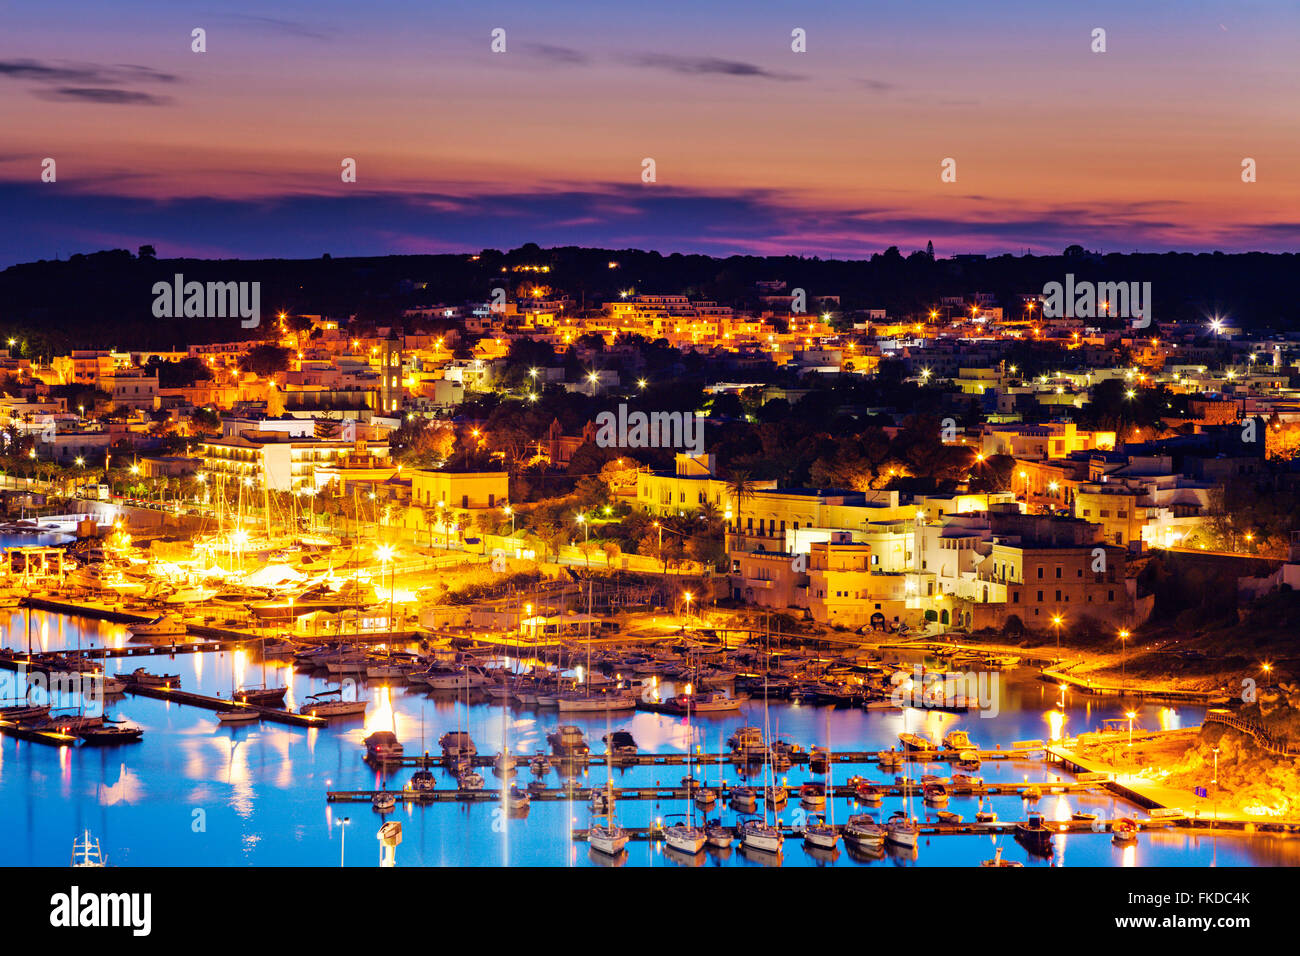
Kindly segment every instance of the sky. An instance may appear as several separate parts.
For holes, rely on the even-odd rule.
[[[1057,3],[936,0],[513,2],[223,2],[51,0],[0,8],[0,265],[150,243],[161,257],[309,257],[508,249],[528,242],[709,253],[864,257],[895,244],[907,253],[933,240],[936,254],[1056,253],[1072,242],[1107,251],[1295,250],[1300,244],[1300,91],[1295,72],[1300,6],[1292,0]],[[206,30],[206,53],[191,51],[193,29]],[[356,160],[356,182],[341,181],[343,159]],[[492,30],[505,30],[505,53],[491,52]],[[1241,182],[1245,158],[1255,160],[1257,182]],[[791,50],[794,29],[806,31],[806,53]],[[955,160],[955,182],[940,180],[943,160]],[[41,181],[44,159],[55,160],[55,182]],[[1093,52],[1095,29],[1105,29],[1105,53]],[[654,160],[655,182],[641,180],[646,158]]]

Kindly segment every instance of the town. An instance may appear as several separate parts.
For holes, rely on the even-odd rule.
[[[1224,316],[1164,320],[1147,287],[1141,311],[1048,307],[1052,289],[944,294],[907,312],[769,275],[723,299],[639,286],[627,253],[603,252],[606,282],[565,284],[575,252],[531,247],[462,257],[465,270],[498,276],[481,301],[435,297],[420,271],[402,278],[390,318],[280,308],[241,338],[241,310],[222,310],[185,347],[56,348],[34,328],[11,326],[0,370],[6,602],[14,611],[0,663],[20,677],[0,715],[0,734],[56,747],[148,744],[152,731],[130,711],[162,701],[215,717],[218,733],[276,724],[310,734],[335,725],[378,776],[323,794],[334,805],[498,800],[514,811],[576,794],[582,776],[609,763],[605,786],[589,787],[594,821],[571,832],[601,861],[624,859],[631,839],[692,859],[707,846],[777,854],[790,833],[818,852],[916,852],[918,836],[1010,832],[1032,857],[1052,858],[1053,837],[1105,831],[1122,852],[1145,829],[1180,826],[1285,834],[1295,825],[1296,775],[1260,779],[1263,763],[1291,767],[1289,624],[1300,567],[1296,456],[1300,446],[1300,334],[1245,329]],[[586,747],[587,724],[560,724],[546,754],[520,714],[542,708],[578,722],[634,712],[687,719],[686,752],[649,754],[610,724],[604,759]],[[828,717],[811,750],[771,730],[773,702],[903,717],[896,746],[835,745]],[[772,819],[619,826],[615,801],[677,801],[706,818],[719,798]],[[680,787],[615,787],[613,770],[691,762]],[[804,782],[793,830],[776,817],[786,800],[775,774],[803,766],[829,778]],[[409,694],[457,700],[459,726],[434,727],[402,703]],[[909,804],[886,824],[867,813],[806,815],[842,795],[869,808],[889,796]],[[832,764],[909,765],[894,781],[829,780]],[[1033,804],[1045,792],[1104,802],[1045,819]],[[74,648],[50,633],[72,619],[107,622]],[[1037,775],[1000,783],[970,773],[1003,760]],[[482,735],[500,717],[497,756],[479,755],[466,720]],[[991,800],[1009,794],[1028,818],[1000,823]],[[727,751],[708,722],[745,716]],[[950,795],[978,798],[974,821],[945,808]],[[185,664],[182,674],[157,674],[149,655]],[[911,777],[912,761],[963,771]],[[405,766],[417,772],[395,789],[385,778]],[[442,756],[429,756],[425,733],[441,735]],[[937,814],[909,816],[914,794]],[[494,792],[477,769],[490,767],[503,781]],[[723,779],[722,763],[734,761],[741,785]],[[509,782],[519,768],[535,775],[527,788]],[[401,825],[383,845],[391,865]],[[78,852],[100,853],[87,832]]]

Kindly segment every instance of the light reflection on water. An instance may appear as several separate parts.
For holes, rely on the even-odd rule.
[[[376,865],[379,815],[366,803],[328,805],[326,790],[400,789],[413,773],[410,767],[383,776],[362,761],[366,733],[394,727],[408,754],[438,750],[438,738],[448,730],[467,729],[483,755],[500,751],[504,726],[500,705],[451,696],[432,697],[378,681],[359,690],[371,703],[365,720],[306,730],[272,723],[220,727],[213,712],[138,696],[109,702],[105,712],[145,727],[144,743],[120,748],[57,749],[6,738],[0,741],[0,864],[65,865],[74,833],[89,827],[117,865],[338,865],[340,829],[336,822],[348,816],[348,865]],[[975,866],[1001,844],[1005,858],[1037,865],[1300,865],[1300,850],[1291,841],[1169,832],[1144,833],[1137,846],[1115,848],[1107,834],[1059,835],[1053,860],[1030,858],[1012,838],[975,836],[922,838],[918,850],[867,857],[847,846],[814,854],[789,837],[779,858],[738,848],[703,854],[704,866]],[[658,845],[635,841],[614,861],[568,838],[570,827],[585,827],[591,818],[585,791],[575,800],[534,802],[526,816],[510,817],[495,803],[416,806],[400,802],[388,818],[404,823],[397,865],[696,865]],[[992,719],[938,712],[831,710],[775,701],[770,708],[772,728],[806,748],[819,744],[840,751],[895,747],[899,731],[924,732],[936,741],[958,726],[981,748],[1050,736],[1060,690],[1030,678],[1003,679],[998,714]],[[583,729],[594,752],[604,750],[599,738],[612,729],[628,729],[645,752],[683,753],[693,743],[714,754],[737,725],[763,725],[762,701],[754,701],[739,715],[694,717],[690,729],[683,718],[640,712],[617,716],[564,716]],[[144,667],[155,672],[179,673],[185,689],[228,698],[232,684],[262,683],[262,663],[256,649],[112,660],[109,673]],[[33,634],[49,635],[50,647],[127,646],[122,626],[33,611]],[[561,720],[554,711],[510,709],[504,723],[510,749],[525,754],[548,748],[545,737]],[[1112,817],[1133,809],[1101,795],[1045,795],[1037,805],[1050,819],[1065,820],[1077,808]],[[291,687],[285,703],[295,709],[307,696],[338,685],[268,660],[266,683]],[[1098,728],[1103,720],[1121,716],[1120,705],[1066,695],[1065,727],[1071,732]],[[1002,820],[1023,819],[1029,806],[1017,796],[952,797],[948,809],[971,821],[979,809],[993,809]],[[978,773],[990,781],[1072,779],[1034,760],[986,761]],[[688,810],[683,801],[623,801],[616,808],[621,823],[637,827]],[[677,784],[686,766],[617,768],[613,769],[616,786]],[[1141,707],[1136,726],[1167,728],[1200,723],[1200,708]],[[837,764],[833,777],[951,774],[950,766],[913,766],[895,771]],[[903,800],[888,798],[876,809],[837,797],[825,811],[841,823],[853,812],[873,812],[883,821]],[[0,611],[4,645],[26,647],[26,610]],[[736,766],[696,765],[694,774],[711,784],[738,779]],[[583,787],[602,786],[608,771],[599,763],[576,774]],[[798,765],[779,775],[792,787],[817,777]],[[789,824],[799,811],[797,796],[776,815]],[[456,785],[445,769],[434,768],[441,788]],[[502,784],[491,767],[481,769],[490,789]],[[13,699],[13,674],[2,671],[8,701]],[[731,810],[717,807],[710,814],[733,822]],[[525,766],[516,778],[522,787],[532,776]],[[558,787],[561,777],[553,770],[547,784]]]

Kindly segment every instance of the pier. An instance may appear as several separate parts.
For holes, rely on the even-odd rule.
[[[300,727],[322,727],[329,723],[325,718],[299,714],[281,709],[237,702],[230,699],[206,696],[178,689],[145,685],[128,681],[126,692],[130,694],[149,697],[217,711],[247,709],[259,711],[262,719]]]
[[[38,743],[56,746],[72,746],[76,744],[79,738],[53,730],[35,729],[9,720],[0,720],[0,734]]]

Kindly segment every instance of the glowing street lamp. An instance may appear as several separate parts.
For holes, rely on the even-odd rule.
[[[1128,747],[1131,748],[1132,744],[1132,738],[1133,720],[1135,719],[1136,715],[1134,711],[1129,711],[1125,714],[1128,721]]]
[[[1118,633],[1122,648],[1121,655],[1121,681],[1123,684],[1124,674],[1124,666],[1126,661],[1125,650],[1125,642],[1131,635],[1127,629],[1121,629]]]
[[[1063,622],[1063,619],[1061,615],[1057,614],[1052,617],[1052,623],[1056,632],[1057,657],[1058,664],[1061,658],[1060,651],[1060,628]]]
[[[507,505],[502,508],[504,514],[510,517],[511,521],[511,534],[513,535],[515,528],[515,514],[511,506]]]

